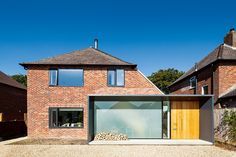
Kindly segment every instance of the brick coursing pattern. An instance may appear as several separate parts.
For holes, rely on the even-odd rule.
[[[191,89],[190,87],[190,83],[189,81],[192,76],[191,76],[181,81],[181,82],[174,85],[170,87],[170,90],[172,94],[200,94],[202,93],[202,87],[206,85],[208,85],[208,93],[211,94],[212,87],[211,85],[212,73],[212,69],[213,68],[209,67],[205,69],[204,69],[198,74],[193,76],[196,76],[197,80],[197,88],[196,93],[194,93],[194,89]]]
[[[87,96],[93,94],[119,95],[134,94],[146,95],[155,94],[161,94],[159,90],[152,84],[141,75],[137,70],[129,68],[125,68],[125,87],[107,87],[107,69],[111,67],[83,67],[84,71],[84,87],[49,87],[49,66],[30,66],[27,71],[28,79],[27,81],[28,87],[27,86],[28,91],[27,95],[28,101],[28,136],[31,138],[74,138],[87,139],[87,130],[88,118],[87,111],[88,107]],[[49,107],[82,107],[84,110],[84,128],[80,128],[56,129],[49,128]],[[74,67],[69,68],[82,68],[80,67],[72,66]],[[60,68],[64,68],[61,65]]]
[[[236,84],[236,65],[235,63],[229,64],[231,63],[221,63],[219,67],[219,95],[223,94],[226,91],[231,87]]]

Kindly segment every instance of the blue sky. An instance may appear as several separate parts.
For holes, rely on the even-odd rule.
[[[185,71],[223,42],[223,38],[230,28],[236,27],[236,10],[235,12],[236,1],[230,0],[219,1],[215,0],[200,0],[196,1],[182,0],[175,1],[167,0],[166,1],[150,0],[131,1],[123,0],[112,1],[96,0],[92,1],[50,0],[31,1],[20,0],[0,1],[0,70],[10,75],[20,73],[25,74],[25,70],[17,63],[37,60],[53,56],[88,47],[93,45],[93,39],[98,37],[100,49],[124,60],[138,64],[139,69],[146,75],[163,68],[169,68],[173,67]]]

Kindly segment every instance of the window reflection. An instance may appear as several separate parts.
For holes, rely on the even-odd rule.
[[[95,101],[95,117],[94,121],[95,129],[95,134],[101,132],[108,132],[121,133],[126,134],[130,138],[162,138],[162,101]]]
[[[50,109],[50,127],[79,127],[79,128],[83,127],[83,111],[82,109],[68,108],[52,108],[54,109]]]
[[[125,69],[111,69],[113,70],[108,70],[108,85],[111,86],[124,86],[125,75],[124,70]]]
[[[83,69],[59,69],[57,70],[50,70],[50,76],[49,85],[56,86],[56,85],[63,86],[83,86]]]

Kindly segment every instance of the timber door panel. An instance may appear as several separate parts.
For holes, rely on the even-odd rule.
[[[0,122],[4,121],[3,120],[3,113],[0,113]]]
[[[199,102],[197,101],[172,101],[171,104],[171,139],[199,139]]]

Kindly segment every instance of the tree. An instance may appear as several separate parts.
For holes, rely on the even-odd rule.
[[[149,79],[161,90],[166,94],[170,93],[169,92],[168,86],[170,85],[182,75],[185,73],[183,72],[173,68],[169,68],[167,69],[161,69],[156,72],[152,73],[151,76],[148,76]]]
[[[27,86],[27,76],[22,74],[14,74],[16,75],[12,75],[11,78],[12,78],[18,82],[26,86]]]

